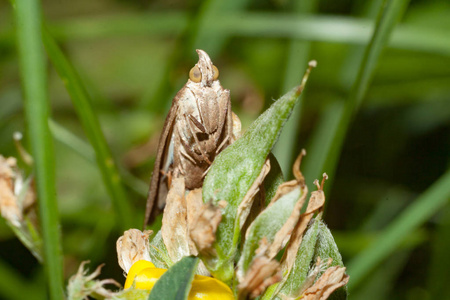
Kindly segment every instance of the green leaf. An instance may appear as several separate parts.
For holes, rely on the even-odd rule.
[[[250,265],[255,255],[255,251],[258,249],[260,241],[265,237],[270,245],[273,243],[276,233],[280,230],[291,215],[297,203],[300,200],[302,193],[299,185],[298,187],[282,197],[258,215],[258,216],[249,227],[241,257],[238,266],[238,272],[242,272],[242,276],[244,276]]]
[[[317,240],[319,232],[319,221],[314,218],[314,224],[310,225],[303,237],[299,250],[296,256],[295,261],[291,270],[287,275],[286,280],[280,283],[279,294],[287,296],[295,296],[295,293],[298,292],[307,277],[313,258]]]
[[[149,296],[148,300],[158,300],[162,299],[169,300],[182,300],[187,299],[195,273],[198,261],[198,258],[194,257],[184,257],[161,276],[159,280],[155,284]]]
[[[203,201],[207,202],[212,200],[214,204],[224,199],[228,203],[225,208],[216,234],[217,238],[214,247],[220,260],[204,260],[209,270],[218,278],[225,282],[231,281],[234,271],[233,262],[240,236],[240,226],[237,211],[239,205],[260,173],[265,161],[277,138],[285,122],[289,116],[303,87],[296,87],[277,101],[254,122],[243,136],[218,155],[205,179],[203,190]]]
[[[141,300],[148,299],[150,292],[149,290],[144,290],[132,288],[128,288],[128,289],[123,290],[117,295],[110,299],[115,300]]]
[[[333,259],[330,266],[344,266],[343,264],[342,257],[331,233],[327,226],[320,220],[316,221],[319,225],[319,231],[314,254],[313,263],[316,261],[317,257],[320,257],[322,261],[326,261],[329,258]],[[319,277],[320,275],[323,273],[319,273]]]
[[[158,268],[166,269],[170,268],[173,264],[173,263],[169,256],[161,235],[161,231],[158,231],[158,232],[151,241],[149,246],[149,253],[152,263]]]
[[[336,266],[344,266],[341,255],[330,231],[326,225],[320,220],[316,222],[319,223],[319,232],[316,244],[313,261],[310,263],[314,263],[319,256],[324,263],[331,257],[332,261],[329,267]],[[328,299],[347,299],[347,286],[345,286],[340,288],[333,292]],[[321,276],[325,270],[318,274],[317,278]]]
[[[269,153],[270,166],[270,170],[264,180],[263,185],[265,193],[265,206],[267,206],[276,193],[277,190],[279,185],[281,185],[284,181],[284,179],[281,168],[275,156],[271,153]]]
[[[269,295],[266,291],[265,299],[282,299],[292,297],[298,297],[301,290],[311,268],[315,263],[319,256],[324,263],[330,258],[334,259],[329,267],[338,265],[343,267],[342,259],[331,233],[325,224],[320,220],[316,218],[313,223],[309,226],[303,238],[292,268],[289,273],[283,276],[287,276],[286,280],[279,283],[278,292],[273,288],[267,291],[273,294]],[[334,292],[329,299],[346,299],[347,295],[346,286]],[[320,277],[325,270],[323,270],[317,275],[316,279]]]

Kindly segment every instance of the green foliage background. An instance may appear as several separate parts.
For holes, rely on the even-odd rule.
[[[141,227],[147,189],[159,134],[173,96],[187,79],[188,70],[197,62],[195,48],[206,50],[218,68],[222,85],[231,90],[233,110],[239,115],[245,129],[274,100],[299,83],[308,59],[318,60],[302,99],[276,146],[275,153],[288,177],[293,159],[302,147],[308,151],[303,167],[308,185],[325,170],[331,177],[326,185],[327,207],[324,218],[333,233],[351,277],[349,290],[351,299],[443,299],[450,296],[450,289],[446,283],[450,261],[446,258],[450,250],[449,166],[450,148],[450,21],[450,4],[446,0],[382,1],[319,0],[225,1],[157,1],[135,0],[62,1],[48,0],[41,4],[47,28],[43,32],[48,58],[39,88],[47,91],[51,104],[51,130],[54,143],[55,182],[64,257],[64,279],[74,274],[80,262],[89,259],[92,267],[105,262],[103,276],[125,281],[116,260],[115,241],[126,227]],[[0,154],[18,157],[12,138],[14,131],[24,132],[26,149],[31,149],[30,132],[25,127],[34,113],[24,114],[24,105],[19,60],[35,54],[32,48],[18,55],[17,41],[27,41],[29,36],[17,37],[21,32],[10,2],[0,1]],[[47,285],[43,269],[0,220],[0,299],[44,299]],[[375,51],[385,46],[382,40],[370,41],[380,8],[384,2],[388,14],[401,17],[380,57],[367,60],[369,68],[373,65],[375,72],[359,73],[366,49]]]

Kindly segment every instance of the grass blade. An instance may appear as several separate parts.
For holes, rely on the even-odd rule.
[[[95,151],[97,163],[102,175],[103,181],[112,200],[113,206],[115,210],[118,222],[124,230],[132,227],[132,208],[128,201],[120,178],[119,173],[100,127],[98,119],[91,105],[92,101],[76,71],[60,49],[47,29],[43,28],[43,39],[48,55],[60,77],[63,81],[69,94],[88,138]]]
[[[44,265],[51,299],[58,300],[63,299],[63,272],[61,243],[55,182],[54,152],[50,132],[48,127],[49,109],[49,102],[47,91],[45,60],[41,42],[41,9],[39,0],[16,0],[15,5],[15,12],[20,66],[24,95],[24,105],[29,137],[31,146],[31,152],[35,162],[36,182],[40,219],[44,250]]]
[[[422,194],[398,217],[381,233],[379,238],[347,264],[348,268],[348,272],[351,278],[349,282],[349,289],[353,289],[357,287],[371,270],[382,262],[387,257],[395,251],[408,235],[415,230],[447,204],[450,197],[450,169],[444,174],[437,181]]]
[[[59,124],[54,121],[55,120],[50,120],[49,123],[50,129],[55,139],[63,144],[72,150],[86,160],[92,163],[96,164],[95,152],[91,145],[82,140],[73,133]],[[142,180],[136,177],[127,170],[119,168],[119,172],[122,178],[125,185],[126,185],[138,194],[146,198],[148,191],[148,184]]]
[[[334,135],[325,140],[331,139],[328,148],[324,148],[322,144],[314,144],[310,152],[314,153],[315,149],[322,149],[323,155],[305,162],[305,178],[320,178],[320,174],[326,171],[332,181],[346,135],[348,129],[364,98],[382,51],[387,43],[391,33],[401,16],[409,1],[407,0],[398,1],[392,0],[385,0],[382,4],[372,37],[365,50],[364,55],[359,68],[358,74],[352,86],[349,97],[345,103],[341,113],[334,118],[335,123],[333,128],[336,128]],[[326,189],[331,188],[331,182],[327,182]],[[318,142],[322,138],[314,137]],[[324,134],[329,135],[325,130]]]
[[[304,16],[296,14],[256,13],[247,13],[243,14],[234,12],[229,14],[218,16],[208,30],[214,32],[216,36],[225,35],[247,37],[260,37],[289,38],[307,41],[330,42],[348,44],[366,45],[373,29],[373,25],[370,20],[359,18],[323,15]],[[48,27],[57,40],[82,40],[109,37],[140,35],[156,37],[177,36],[186,30],[189,20],[186,13],[163,13],[158,12],[129,16],[122,15],[110,17],[82,18],[53,22]],[[445,30],[439,30],[411,24],[401,24],[393,32],[388,44],[389,48],[402,49],[450,56],[450,41]],[[13,40],[13,31],[7,28],[0,31],[0,44],[10,45]]]

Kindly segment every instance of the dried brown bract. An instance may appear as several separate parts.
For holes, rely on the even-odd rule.
[[[182,257],[190,255],[189,250],[187,220],[187,209],[185,195],[185,182],[183,177],[174,178],[172,182],[172,186],[167,195],[166,204],[162,221],[161,234],[169,255],[173,262],[179,261]]]
[[[323,185],[328,176],[324,173],[323,179],[321,184],[319,187],[317,179],[315,183],[318,189],[318,190],[312,192],[306,211],[301,215],[299,220],[294,229],[290,239],[288,247],[287,247],[283,257],[283,261],[282,265],[284,270],[290,270],[294,264],[295,258],[299,248],[306,228],[310,220],[313,218],[314,214],[320,212],[323,208],[325,201],[325,195],[323,191]]]
[[[126,274],[134,263],[140,260],[144,260],[151,261],[149,254],[149,238],[153,231],[149,230],[143,232],[137,229],[131,229],[124,232],[124,235],[119,238],[116,243],[116,247],[118,256],[118,261],[121,268],[122,268]]]
[[[304,291],[302,294],[302,299],[313,300],[323,300],[328,298],[334,291],[348,283],[349,277],[346,273],[345,275],[346,267],[334,266],[328,268],[320,277],[315,283],[308,286],[304,286]],[[312,283],[320,270],[320,257],[318,259],[315,270],[310,275],[311,281]],[[328,262],[328,266],[331,262],[331,258]]]
[[[212,246],[216,238],[216,231],[222,217],[221,211],[221,207],[216,206],[211,203],[201,205],[200,211],[195,215],[197,216],[193,225],[190,229],[190,237],[196,246],[199,253],[205,256],[215,256],[215,251]],[[222,207],[224,207],[225,203],[222,203]]]
[[[24,217],[28,213],[26,212],[35,202],[36,196],[31,184],[29,183],[26,184],[18,168],[16,159],[12,157],[6,158],[0,155],[0,211],[2,216],[12,225],[17,228],[21,227]]]
[[[244,277],[239,280],[238,291],[239,289],[238,300],[246,299],[248,297],[255,298],[262,294],[267,287],[281,280],[282,278],[280,268],[280,264],[275,260],[266,256],[270,245],[264,237],[260,243],[259,247],[256,251],[256,255]]]

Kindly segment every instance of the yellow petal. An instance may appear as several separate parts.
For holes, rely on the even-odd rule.
[[[214,278],[199,275],[195,275],[188,298],[188,300],[235,300],[234,296],[230,288],[223,282]],[[135,288],[142,289],[151,290],[156,282],[167,270],[163,269],[155,268],[153,264],[147,261],[138,261],[131,267],[126,280],[125,289],[131,287],[135,281]]]
[[[144,269],[151,268],[155,268],[154,264],[149,261],[143,260],[139,260],[133,264],[128,273],[127,276],[124,288],[126,289],[130,287],[131,287],[135,277],[139,273]]]
[[[214,278],[199,275],[195,275],[189,295],[187,300],[235,300],[234,296],[230,288],[226,284],[219,280]]]

